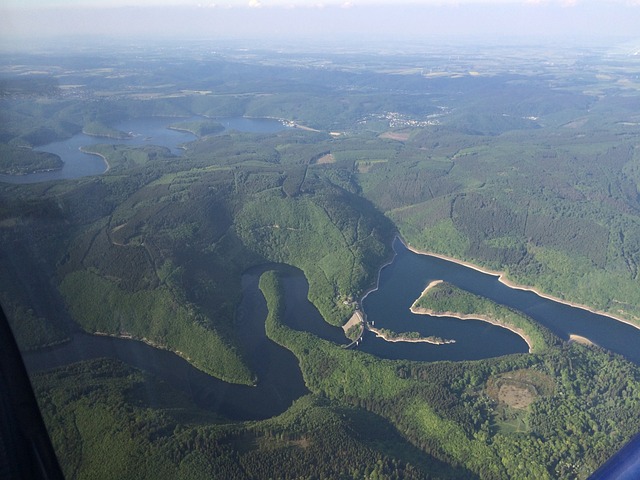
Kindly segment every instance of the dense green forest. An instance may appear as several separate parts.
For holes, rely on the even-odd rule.
[[[583,304],[635,321],[640,317],[638,291],[638,178],[635,172],[639,159],[635,144],[636,131],[616,124],[592,126],[588,134],[576,126],[554,124],[545,129],[508,131],[500,135],[482,135],[441,127],[428,132],[414,130],[395,156],[382,163],[373,163],[358,174],[364,193],[393,220],[406,240],[414,247],[470,261],[495,270],[505,271],[508,279],[563,299]],[[606,117],[608,106],[605,99],[585,113],[584,126]],[[418,150],[422,158],[413,157]]]
[[[293,351],[299,359],[306,383],[313,392],[337,399],[342,399],[390,419],[407,439],[435,457],[457,467],[463,467],[483,478],[583,478],[600,463],[610,441],[629,427],[629,435],[638,430],[637,419],[632,426],[605,421],[609,414],[621,415],[624,423],[635,418],[638,406],[634,398],[640,387],[640,378],[637,369],[626,362],[599,349],[570,344],[550,346],[541,354],[516,355],[476,362],[458,362],[414,363],[399,361],[383,361],[362,352],[345,350],[327,342],[319,341],[310,334],[289,329],[281,322],[282,310],[278,277],[272,271],[264,274],[260,285],[268,302],[267,334],[277,342]],[[531,393],[530,403],[524,406],[516,401],[514,391]],[[511,395],[508,388],[495,390],[496,382],[511,387]],[[606,401],[596,400],[597,392],[605,392]],[[604,370],[594,375],[594,366],[602,363]]]
[[[237,424],[230,423],[196,407],[169,386],[113,360],[96,360],[51,371],[34,377],[36,391],[66,476],[70,478],[225,478],[229,479],[276,478],[455,478],[456,471],[442,462],[432,461],[400,435],[387,420],[370,412],[319,396],[311,395],[299,399],[284,414],[265,421]],[[152,399],[147,393],[150,388],[154,394]]]
[[[18,175],[37,172],[43,172],[61,169],[63,163],[62,159],[57,155],[45,152],[35,151],[29,148],[20,148],[4,144],[0,144],[0,173],[12,175]]]
[[[242,293],[242,274],[252,267],[284,262],[302,270],[309,283],[309,299],[329,324],[343,325],[392,253],[391,242],[397,231],[413,246],[505,272],[511,281],[636,322],[640,321],[640,195],[640,157],[637,146],[640,100],[628,70],[599,56],[579,79],[571,68],[559,67],[539,76],[525,73],[542,67],[505,55],[509,68],[486,64],[487,74],[469,75],[453,60],[436,76],[422,73],[422,58],[410,56],[354,62],[352,55],[327,53],[333,68],[308,67],[306,56],[230,50],[225,56],[168,51],[146,60],[123,53],[60,55],[53,70],[38,55],[26,55],[7,78],[0,79],[0,149],[3,173],[21,174],[59,167],[56,159],[32,149],[82,132],[123,141],[82,147],[106,160],[110,168],[103,175],[26,185],[0,182],[0,300],[23,351],[64,343],[74,330],[138,339],[179,354],[200,370],[228,382],[249,385],[260,381],[240,340],[236,319]],[[309,392],[279,416],[261,421],[232,420],[194,405],[189,398],[151,375],[115,360],[93,360],[33,374],[32,381],[66,475],[70,478],[530,478],[585,478],[639,430],[640,371],[637,366],[603,349],[563,342],[528,317],[444,283],[431,290],[416,306],[436,311],[486,316],[527,332],[533,352],[471,362],[421,362],[383,360],[287,327],[283,321],[284,293],[276,271],[263,274],[259,285],[268,305],[266,336],[295,355]],[[170,128],[192,132],[196,138],[181,145],[180,156],[163,145],[132,146],[118,126],[123,120],[167,116]],[[278,118],[290,126],[271,133],[228,131],[217,119],[231,116]]]
[[[67,475],[76,478],[155,478],[162,476],[191,479],[223,474],[226,478],[312,477],[325,478],[583,478],[612,453],[621,440],[635,433],[640,426],[636,413],[640,382],[637,369],[627,362],[604,351],[575,344],[552,347],[541,354],[517,355],[476,362],[430,362],[382,361],[362,352],[347,350],[306,333],[292,330],[281,323],[282,306],[277,273],[268,271],[259,282],[269,304],[267,335],[297,354],[306,382],[313,394],[299,399],[283,415],[259,422],[233,422],[200,409],[164,383],[113,360],[90,361],[35,375],[33,380],[40,403]]]

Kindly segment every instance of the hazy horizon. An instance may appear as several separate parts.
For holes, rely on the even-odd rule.
[[[198,6],[191,3],[168,5],[159,0],[153,3],[143,0],[129,6],[118,3],[111,7],[89,1],[49,3],[33,0],[19,7],[10,1],[0,7],[0,45],[6,49],[18,42],[48,40],[56,37],[90,35],[97,37],[159,39],[188,38],[239,39],[268,39],[278,41],[312,40],[334,43],[354,41],[359,43],[409,40],[418,41],[431,40],[436,37],[451,40],[477,37],[499,41],[545,41],[557,40],[593,43],[640,39],[637,27],[640,23],[640,2],[529,1],[520,3],[499,1],[487,2],[411,2],[391,4],[382,2],[337,3],[303,7],[300,3],[287,6],[280,2],[250,2],[241,4],[228,2],[219,5]]]

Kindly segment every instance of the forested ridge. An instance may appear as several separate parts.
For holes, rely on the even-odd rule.
[[[123,57],[62,56],[59,60],[79,86],[61,90],[58,77],[2,80],[0,135],[2,170],[13,173],[34,172],[56,162],[32,149],[83,131],[107,138],[126,138],[117,123],[130,118],[170,117],[169,126],[196,134],[177,156],[164,146],[93,145],[84,149],[103,157],[111,168],[101,176],[25,185],[0,184],[0,299],[23,351],[66,342],[75,329],[132,338],[178,353],[196,367],[227,382],[251,385],[259,382],[238,339],[236,319],[243,272],[255,266],[282,262],[302,269],[309,283],[309,298],[329,324],[341,326],[392,254],[391,241],[398,231],[412,246],[502,271],[515,282],[637,322],[640,317],[638,275],[640,244],[640,155],[637,148],[637,92],[621,80],[626,74],[602,60],[598,67],[608,73],[572,83],[572,71],[550,73],[548,78],[501,72],[492,75],[388,73],[385,68],[353,67],[350,57],[334,56],[335,69],[296,68],[296,55],[279,62],[262,51],[250,60],[235,57],[188,60],[166,53],[166,63],[148,63],[149,75],[134,86],[137,63]],[[283,292],[277,272],[265,272],[259,284],[268,304],[267,337],[295,354],[309,392],[280,416],[260,421],[233,421],[199,408],[170,385],[118,361],[101,359],[34,374],[32,381],[68,478],[524,478],[585,478],[639,430],[640,373],[635,365],[600,348],[562,342],[535,322],[490,301],[444,285],[432,291],[427,308],[490,315],[527,331],[534,343],[533,353],[469,362],[420,362],[383,360],[288,327],[282,322]],[[270,133],[224,130],[216,116],[273,117],[298,125]],[[94,76],[92,68],[117,68],[124,75]],[[180,59],[181,70],[167,67]],[[417,62],[409,57],[388,62]]]

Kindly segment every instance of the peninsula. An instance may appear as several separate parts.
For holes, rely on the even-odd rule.
[[[442,345],[455,343],[455,340],[442,338],[434,336],[423,337],[417,332],[408,332],[400,333],[392,331],[388,329],[380,328],[376,328],[368,324],[367,325],[367,329],[372,332],[378,337],[388,342],[426,343],[437,345]]]
[[[636,328],[640,330],[640,325],[635,321],[624,318],[601,309],[593,308],[583,304],[566,300],[557,296],[547,294],[536,288],[518,284],[508,278],[505,272],[497,271],[484,268],[470,262],[459,259],[451,256],[418,249],[407,242],[398,235],[398,238],[408,250],[419,255],[425,255],[443,259],[472,269],[485,274],[498,277],[498,281],[508,287],[514,289],[532,292],[541,297],[559,303],[573,307],[582,309],[598,315],[603,315]]]
[[[552,333],[523,314],[484,298],[473,294],[441,280],[437,280],[428,284],[420,296],[410,307],[411,312],[415,314],[457,318],[463,320],[481,320],[509,330],[518,335],[528,344],[530,353],[542,351],[558,341]]]

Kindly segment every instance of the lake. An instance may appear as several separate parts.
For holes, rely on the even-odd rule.
[[[78,332],[72,334],[70,342],[54,347],[24,354],[25,363],[29,371],[44,370],[80,361],[104,357],[117,359],[154,375],[186,394],[199,407],[216,412],[235,420],[246,420],[270,418],[283,412],[298,398],[308,393],[296,357],[288,350],[278,345],[266,336],[265,323],[267,312],[266,302],[259,288],[259,278],[265,270],[278,269],[285,293],[283,321],[292,328],[309,331],[324,339],[340,344],[349,343],[341,329],[328,324],[308,298],[308,283],[302,271],[289,266],[272,264],[251,268],[242,275],[242,299],[237,311],[236,321],[240,346],[246,354],[249,365],[258,378],[257,386],[253,387],[227,383],[202,372],[174,353],[153,347],[136,340],[94,335]]]
[[[185,394],[198,406],[236,420],[248,420],[269,418],[284,412],[295,400],[308,392],[304,383],[297,359],[290,351],[278,345],[266,337],[265,324],[267,313],[266,301],[258,287],[259,278],[263,271],[274,266],[264,266],[251,269],[242,276],[243,296],[237,312],[237,324],[241,348],[247,353],[248,363],[259,378],[256,386],[231,384],[215,378],[199,370],[174,353],[156,348],[135,340],[93,335],[79,332],[74,333],[70,342],[55,347],[23,354],[28,371],[44,370],[84,360],[104,357],[117,359],[152,374]],[[285,276],[287,283],[296,282],[295,288],[288,293],[285,308],[285,319],[297,311],[290,306],[307,304],[303,309],[316,310],[306,299],[308,292],[308,285],[301,271],[286,267]],[[335,328],[322,321],[329,329]]]
[[[362,302],[369,321],[374,321],[376,326],[399,331],[418,331],[425,336],[433,335],[456,340],[456,344],[436,345],[421,343],[386,342],[367,331],[359,349],[382,358],[434,361],[441,360],[471,360],[529,351],[527,345],[520,337],[506,329],[480,321],[413,315],[408,308],[431,280],[441,279],[524,312],[549,328],[562,338],[568,339],[569,332],[579,334],[640,364],[640,357],[636,347],[640,342],[640,330],[607,317],[545,299],[532,292],[512,289],[500,283],[496,277],[443,259],[412,253],[396,238],[393,246],[396,254],[392,262],[381,269],[377,289],[369,293]],[[341,329],[327,324],[313,304],[308,301],[308,282],[300,270],[286,265],[264,265],[247,270],[242,277],[242,299],[237,312],[237,324],[240,343],[258,380],[256,387],[229,384],[203,373],[175,354],[132,340],[75,333],[71,342],[45,350],[25,354],[25,361],[29,370],[41,370],[89,359],[103,357],[117,358],[133,366],[152,373],[186,394],[199,406],[237,420],[268,418],[285,411],[294,400],[307,393],[297,359],[291,352],[267,339],[264,324],[267,314],[266,302],[258,286],[260,276],[264,271],[275,268],[279,271],[284,292],[284,323],[293,329],[310,332],[321,338],[342,345],[349,343]]]
[[[368,331],[361,348],[365,351],[384,358],[433,361],[438,360],[470,360],[529,351],[526,343],[517,335],[503,328],[479,321],[411,314],[409,306],[419,297],[427,284],[434,280],[444,280],[472,293],[483,296],[524,313],[548,328],[562,339],[568,340],[570,334],[576,334],[587,338],[596,344],[624,356],[635,363],[640,365],[640,329],[611,318],[544,298],[533,292],[511,288],[498,281],[498,277],[437,257],[417,254],[409,250],[397,237],[393,245],[396,254],[392,262],[381,270],[377,289],[368,294],[362,303],[369,321],[374,321],[376,326],[390,329],[399,332],[416,331],[425,336],[433,335],[455,340],[455,344],[441,345],[388,343]]]
[[[183,118],[175,117],[152,117],[131,119],[115,124],[114,129],[133,134],[131,138],[119,139],[92,136],[80,133],[66,140],[55,142],[36,148],[37,150],[56,154],[63,160],[64,164],[61,170],[23,175],[0,175],[0,182],[19,184],[35,183],[53,180],[71,179],[103,174],[106,169],[106,164],[100,157],[81,152],[80,148],[92,145],[101,144],[140,146],[151,145],[163,146],[170,149],[172,153],[179,156],[182,152],[180,145],[196,139],[195,135],[189,132],[167,128],[169,125],[187,121],[202,120],[202,117]],[[232,117],[211,119],[220,123],[227,131],[235,131],[257,133],[275,133],[284,129],[289,128],[276,119],[264,118]]]

